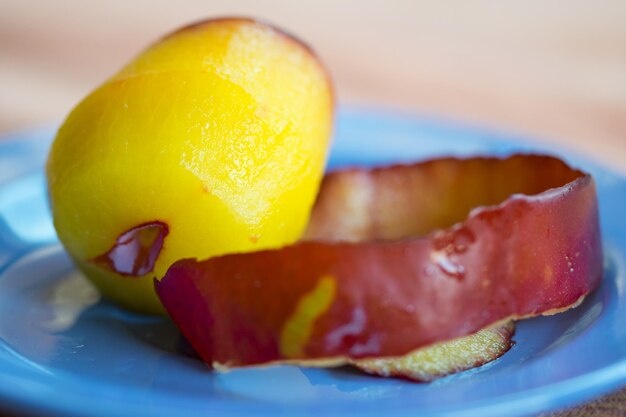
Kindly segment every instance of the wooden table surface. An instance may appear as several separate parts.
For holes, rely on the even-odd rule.
[[[309,41],[324,59],[333,74],[341,103],[382,107],[448,118],[522,134],[577,150],[626,173],[626,0],[591,1],[433,1],[309,0],[305,1],[201,0],[172,1],[160,0],[56,0],[0,0],[0,133],[45,124],[57,124],[77,101],[153,39],[182,24],[215,15],[249,15],[267,19]],[[626,390],[589,407],[570,412],[567,416],[626,415]]]

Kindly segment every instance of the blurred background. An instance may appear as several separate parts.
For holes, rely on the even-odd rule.
[[[626,0],[589,1],[578,0],[562,1],[529,0],[521,1],[356,1],[308,0],[304,1],[202,0],[92,0],[0,0],[0,133],[45,124],[58,124],[74,104],[151,41],[178,26],[214,15],[250,15],[268,20],[302,37],[320,53],[333,74],[341,104],[393,109],[467,122],[556,142],[592,155],[626,172]]]

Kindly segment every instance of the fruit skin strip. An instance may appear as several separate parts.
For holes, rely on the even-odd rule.
[[[197,260],[187,259],[175,263],[155,286],[162,303],[179,328],[206,362],[219,369],[283,362],[314,366],[340,365],[354,359],[404,355],[422,347],[474,333],[480,329],[512,320],[557,312],[579,303],[602,279],[602,252],[595,185],[590,175],[572,168],[556,158],[536,155],[517,155],[506,158],[437,159],[411,165],[372,169],[354,169],[328,174],[323,182],[304,241],[283,248]]]

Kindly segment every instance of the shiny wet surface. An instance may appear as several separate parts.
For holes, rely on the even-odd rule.
[[[514,346],[505,356],[489,365],[428,384],[416,384],[398,380],[371,377],[349,369],[303,369],[288,366],[234,371],[227,374],[211,373],[195,355],[169,320],[128,313],[101,299],[76,271],[56,240],[47,212],[40,164],[45,151],[32,146],[24,151],[34,162],[32,175],[0,178],[0,248],[0,399],[18,410],[32,412],[102,415],[180,415],[183,411],[214,412],[224,415],[266,414],[271,415],[376,415],[393,410],[394,415],[455,415],[522,415],[575,403],[615,387],[626,380],[626,276],[626,228],[621,216],[626,199],[626,181],[576,157],[567,159],[592,171],[598,184],[606,255],[605,282],[580,307],[557,316],[535,318],[519,323]],[[431,123],[357,113],[344,114],[331,165],[378,164],[401,160],[408,161],[435,154],[509,153],[527,147],[514,141],[504,142],[489,134]],[[388,141],[360,143],[385,131]],[[4,147],[0,155],[10,152]]]

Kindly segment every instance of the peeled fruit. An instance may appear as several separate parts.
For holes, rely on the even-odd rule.
[[[402,356],[420,348],[472,334],[479,330],[513,320],[562,311],[576,305],[602,281],[603,261],[595,185],[590,175],[574,169],[554,157],[531,155],[519,155],[506,158],[439,159],[411,165],[374,169],[355,169],[328,174],[324,179],[304,241],[279,249],[226,255],[204,260],[185,259],[174,264],[156,287],[166,310],[206,363],[225,368],[284,362],[316,366],[345,364],[355,359]]]
[[[376,358],[355,360],[351,362],[352,365],[370,374],[386,377],[401,377],[420,382],[429,382],[438,378],[477,367],[497,359],[509,350],[513,344],[512,339],[515,328],[513,321],[499,327],[483,329],[474,334],[453,340],[429,346],[399,357]]]
[[[173,262],[183,258],[207,258],[222,254],[280,247],[296,241],[303,232],[323,174],[333,117],[332,89],[325,69],[306,45],[276,29],[249,19],[221,19],[202,22],[175,32],[153,45],[92,93],[72,111],[57,134],[48,158],[47,170],[50,204],[58,237],[74,260],[105,296],[128,308],[149,313],[163,312],[151,280],[162,277]]]

